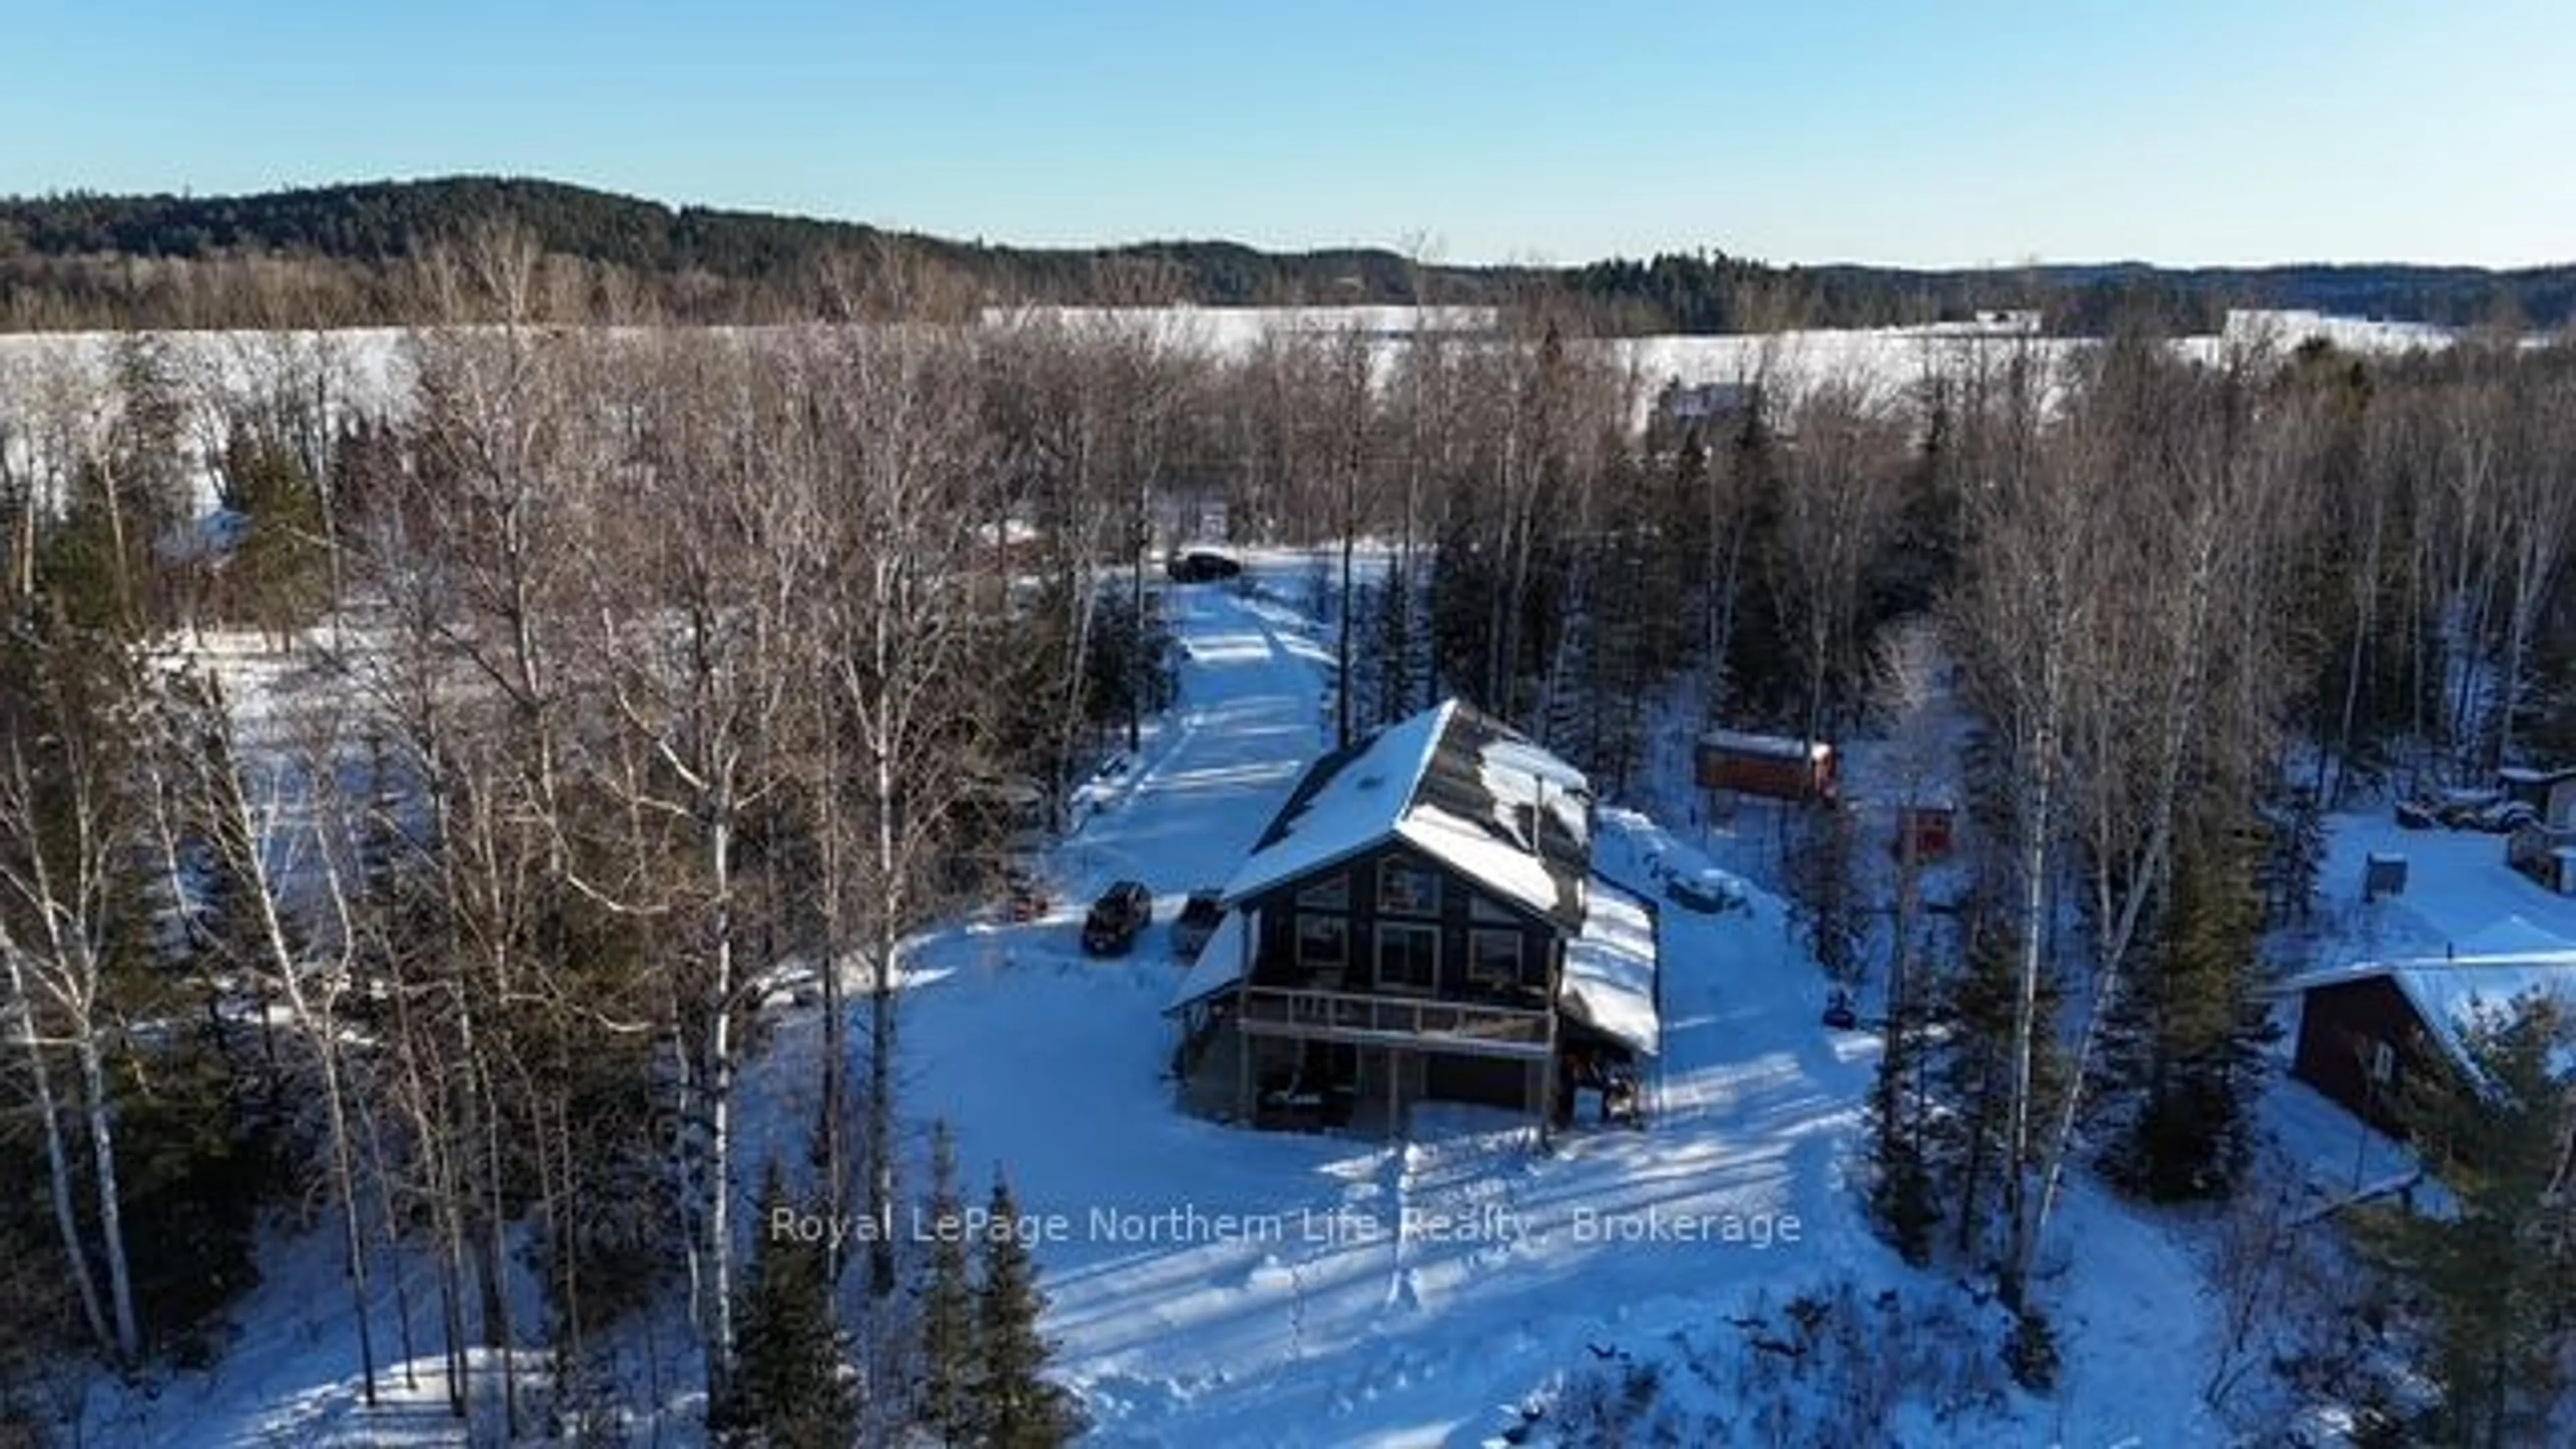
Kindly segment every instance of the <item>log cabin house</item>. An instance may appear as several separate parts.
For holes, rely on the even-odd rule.
[[[1300,779],[1223,891],[1227,917],[1169,1003],[1184,1032],[1178,1058],[1184,1103],[1209,1115],[1266,1126],[1340,1127],[1382,1114],[1385,1131],[1401,1132],[1410,1104],[1427,1099],[1484,1103],[1529,1113],[1542,1130],[1571,1123],[1579,1096],[1608,1116],[1641,1120],[1640,1067],[1660,1049],[1654,908],[1591,871],[1591,793],[1583,775],[1504,726],[1454,700],[1321,758]]]

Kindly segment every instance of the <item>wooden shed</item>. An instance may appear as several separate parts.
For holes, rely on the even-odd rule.
[[[1727,731],[1711,731],[1700,737],[1695,754],[1696,780],[1702,788],[1791,801],[1830,800],[1836,795],[1837,755],[1830,743]]]
[[[1933,862],[1947,858],[1955,846],[1956,811],[1954,806],[1946,802],[1920,802],[1897,806],[1895,832],[1890,851],[1901,861],[1910,852],[1916,861]]]

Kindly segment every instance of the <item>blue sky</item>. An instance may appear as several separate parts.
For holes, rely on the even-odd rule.
[[[0,0],[0,194],[63,190],[232,192],[320,182],[472,172],[538,175],[681,202],[818,214],[1019,245],[1221,236],[1272,247],[1423,244],[1446,261],[1565,261],[1703,247],[1782,261],[1963,265],[2137,258],[2169,264],[2384,259],[2518,265],[2576,257],[2576,5],[2564,0],[2056,3],[1566,3],[1307,0],[1258,7],[1217,0],[753,0],[686,7],[584,0],[195,0]]]

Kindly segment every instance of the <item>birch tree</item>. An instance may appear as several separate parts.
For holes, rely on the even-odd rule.
[[[21,614],[0,656],[19,687],[0,699],[0,936],[0,963],[9,995],[0,1014],[32,1080],[46,1158],[49,1202],[84,1318],[101,1347],[123,1365],[139,1364],[144,1343],[127,1243],[116,1106],[107,1069],[118,1027],[111,980],[119,954],[131,948],[132,858],[144,839],[126,781],[140,678],[130,654],[111,639],[71,632],[60,618]],[[93,1251],[105,1267],[103,1284],[89,1267]]]
[[[860,845],[850,917],[863,963],[869,1014],[865,1207],[872,1221],[889,1221],[895,1203],[897,1011],[903,941],[932,903],[928,885],[981,734],[969,671],[983,637],[962,583],[973,545],[969,529],[992,458],[973,394],[972,355],[959,343],[906,329],[840,338],[822,360],[835,404],[824,436],[823,537],[830,541],[830,570],[815,587],[827,738],[854,746],[848,820]],[[894,1245],[881,1237],[870,1244],[869,1285],[878,1298],[895,1288]]]
[[[659,905],[676,925],[669,1025],[680,1129],[675,1167],[684,1210],[694,1320],[703,1339],[710,1402],[722,1401],[734,1351],[736,1084],[758,972],[754,925],[744,913],[743,847],[750,815],[786,783],[771,737],[786,714],[796,663],[788,601],[818,582],[795,567],[807,555],[784,536],[795,521],[757,466],[757,405],[729,342],[666,337],[656,359],[663,385],[630,480],[629,512],[593,514],[588,582],[602,689],[621,738],[622,809],[667,821],[681,856]]]

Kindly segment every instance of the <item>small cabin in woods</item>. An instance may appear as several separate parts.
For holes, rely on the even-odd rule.
[[[1700,788],[1798,802],[1834,799],[1837,787],[1838,757],[1830,743],[1729,731],[1711,731],[1700,737],[1695,754],[1696,780]]]

